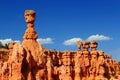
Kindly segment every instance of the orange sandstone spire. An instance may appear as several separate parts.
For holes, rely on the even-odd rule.
[[[24,15],[26,23],[27,23],[27,28],[25,33],[23,39],[22,45],[26,52],[26,63],[28,63],[27,68],[28,69],[24,72],[27,72],[28,75],[26,79],[29,80],[34,80],[34,76],[32,74],[35,72],[36,74],[35,74],[37,78],[37,73],[36,72],[41,72],[41,69],[45,68],[44,67],[44,63],[42,57],[43,57],[44,49],[37,41],[38,36],[34,28],[34,22],[36,18],[35,13],[36,15],[35,11],[31,10],[26,10]],[[31,70],[35,68],[40,68],[40,71],[39,69],[32,71],[34,70]]]

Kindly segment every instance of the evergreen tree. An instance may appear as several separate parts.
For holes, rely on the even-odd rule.
[[[6,49],[10,49],[8,47],[9,44],[5,44],[4,48]]]
[[[120,66],[120,61],[118,63]]]
[[[7,44],[3,45],[1,41],[0,44],[0,48],[10,49],[8,48],[9,44]]]
[[[0,44],[0,48],[4,47],[3,46],[1,41]]]

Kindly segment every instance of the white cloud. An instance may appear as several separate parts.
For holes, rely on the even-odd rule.
[[[67,46],[72,45],[77,45],[75,44],[79,41],[83,41],[82,40],[81,38],[73,38],[66,40],[62,43]]]
[[[40,38],[36,40],[41,44],[52,44],[53,43],[53,39],[52,38],[48,38],[42,39],[44,38]]]
[[[98,35],[93,35],[89,36],[86,40],[84,40],[81,38],[72,38],[64,41],[63,44],[67,46],[72,45],[76,45],[77,41],[100,41],[109,40],[113,39],[107,36],[101,35],[96,34]]]
[[[99,34],[96,35],[92,35],[88,37],[86,41],[95,41],[93,40],[98,41],[102,41],[107,40],[111,40],[111,38],[107,36],[101,35],[97,35]]]
[[[20,44],[20,41],[18,40],[13,40],[10,38],[6,39],[1,39],[0,41],[2,44],[3,45],[8,44],[12,42],[19,42]]]
[[[53,43],[53,39],[49,38],[45,38],[45,39],[40,38],[36,40],[41,44],[52,44]],[[0,41],[2,44],[3,45],[8,44],[12,42],[19,42],[20,44],[20,41],[18,40],[13,40],[10,38],[6,39],[0,39]]]

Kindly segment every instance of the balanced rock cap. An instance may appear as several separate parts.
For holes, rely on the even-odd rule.
[[[33,10],[25,10],[24,16],[29,14],[32,15],[36,15],[36,12]]]

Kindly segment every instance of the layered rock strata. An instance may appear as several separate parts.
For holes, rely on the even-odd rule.
[[[8,53],[9,59],[6,61],[0,61],[0,80],[120,80],[120,68],[117,62],[111,58],[111,56],[107,54],[105,54],[103,50],[97,50],[98,43],[96,41],[90,42],[82,42],[78,41],[77,45],[78,51],[74,52],[70,51],[64,51],[62,52],[54,50],[48,50],[43,47],[42,46],[42,45],[37,42],[38,35],[37,34],[34,27],[34,22],[36,18],[36,13],[32,10],[26,10],[25,13],[25,20],[27,24],[27,28],[23,37],[23,41],[22,44],[14,42],[9,45],[9,55]]]

